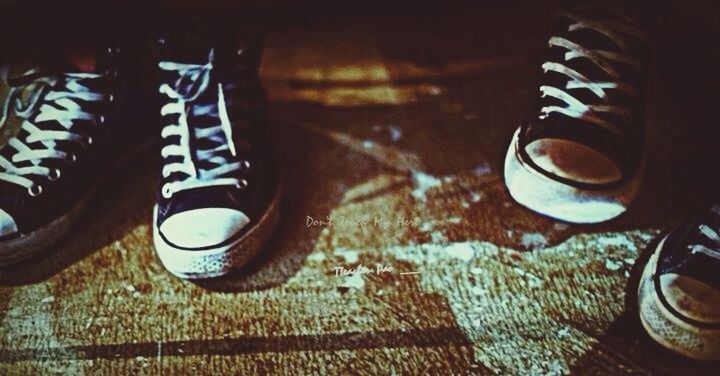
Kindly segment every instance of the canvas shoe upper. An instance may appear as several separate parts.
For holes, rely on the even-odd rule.
[[[644,326],[652,337],[663,346],[692,358],[704,360],[720,360],[720,206],[713,206],[711,209],[679,225],[664,238],[646,266],[639,290],[640,315]]]
[[[37,68],[18,73],[5,66],[2,70],[2,79],[9,89],[2,108],[0,128],[3,132],[3,143],[0,149],[0,250],[0,263],[9,263],[29,256],[60,236],[76,210],[92,191],[100,165],[105,161],[103,149],[108,142],[114,116],[117,76],[115,65],[117,50],[111,48],[100,53],[97,72],[79,72],[67,67]],[[18,127],[9,126],[11,122],[19,123]]]
[[[526,119],[515,135],[506,160],[506,182],[512,196],[522,204],[538,212],[566,221],[583,223],[607,220],[623,213],[637,192],[645,152],[643,116],[643,88],[646,71],[646,50],[645,33],[624,12],[605,6],[581,6],[560,13],[554,34],[548,41],[547,59],[543,64],[538,94]]]
[[[214,48],[199,49],[168,54],[174,58],[162,60],[159,64],[162,80],[159,90],[164,102],[160,110],[163,119],[161,159],[162,167],[155,212],[155,245],[161,260],[172,273],[185,278],[201,278],[221,275],[245,263],[257,250],[257,245],[249,246],[245,238],[256,236],[258,226],[265,226],[269,195],[275,190],[274,176],[278,169],[273,167],[265,128],[262,91],[254,71],[248,77],[226,62]],[[164,45],[167,50],[175,47]]]

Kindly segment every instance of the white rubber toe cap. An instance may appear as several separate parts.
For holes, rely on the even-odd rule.
[[[187,248],[198,248],[215,246],[224,242],[232,237],[244,228],[251,220],[242,212],[234,209],[224,208],[204,208],[186,211],[173,215],[165,220],[160,226],[159,230],[169,242],[177,246]]]
[[[0,236],[5,236],[13,234],[19,231],[14,220],[8,213],[1,209],[0,210]]]
[[[638,172],[625,183],[615,187],[599,189],[583,189],[545,175],[523,160],[519,151],[519,136],[521,128],[518,128],[508,149],[505,160],[504,173],[505,183],[512,198],[522,205],[534,211],[556,219],[574,223],[597,223],[612,219],[625,212],[639,190],[643,165],[641,165]],[[620,176],[620,172],[609,159],[583,145],[561,140],[546,140],[541,143],[531,143],[525,150],[530,158],[542,169],[575,181],[595,184],[615,181]],[[572,156],[578,156],[576,161]]]

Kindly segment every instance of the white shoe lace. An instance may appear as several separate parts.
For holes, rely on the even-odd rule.
[[[39,176],[51,181],[57,181],[61,175],[60,167],[51,168],[46,166],[48,160],[64,161],[70,164],[75,163],[77,155],[57,149],[57,142],[73,142],[85,146],[92,143],[92,138],[86,135],[78,134],[71,130],[76,121],[85,121],[98,125],[104,122],[103,115],[86,112],[78,101],[93,102],[112,100],[111,94],[105,94],[94,92],[80,82],[85,79],[99,78],[103,75],[92,73],[63,73],[55,76],[38,75],[27,85],[11,87],[9,94],[3,106],[0,121],[0,129],[4,126],[12,112],[22,121],[21,129],[27,132],[27,137],[16,136],[9,139],[6,146],[15,150],[11,157],[0,155],[0,180],[26,188],[29,195],[35,197],[42,193],[42,186],[28,177]],[[45,121],[54,121],[66,129],[60,130],[44,130],[41,123]],[[7,82],[9,67],[3,67],[1,73],[3,81]],[[31,69],[22,76],[29,77],[40,73]],[[22,94],[25,90],[31,93],[24,104]]]
[[[705,237],[713,242],[716,248],[709,248],[704,245],[700,244],[693,244],[689,246],[689,247],[693,253],[700,253],[715,259],[720,260],[720,236],[717,231],[713,229],[705,224],[699,225],[698,231]],[[712,211],[714,214],[720,216],[720,206],[713,206]]]
[[[165,179],[176,172],[186,175],[182,179],[165,183],[162,187],[162,196],[168,198],[180,191],[196,188],[227,185],[241,188],[247,185],[247,180],[225,176],[231,173],[250,166],[247,160],[232,161],[222,155],[224,151],[228,151],[234,157],[238,156],[233,141],[231,124],[227,113],[222,84],[217,84],[218,97],[216,103],[191,103],[197,99],[209,88],[211,80],[210,73],[213,68],[213,50],[211,50],[207,64],[201,65],[164,61],[159,63],[160,69],[177,73],[179,77],[172,86],[166,83],[160,86],[160,92],[172,100],[161,108],[161,115],[177,115],[177,124],[167,124],[160,133],[163,138],[175,136],[179,137],[179,143],[166,145],[161,151],[162,158],[178,157],[180,161],[168,163],[163,167],[162,174]],[[188,122],[188,113],[198,116],[208,116],[219,120],[219,124],[211,127],[191,127]],[[191,131],[196,141],[206,140],[217,146],[210,149],[195,148],[194,157],[191,145]],[[194,161],[193,157],[204,165],[214,166],[209,169],[199,168]]]
[[[581,119],[598,125],[618,135],[620,131],[618,126],[602,118],[599,113],[612,113],[628,121],[631,114],[630,109],[615,105],[609,105],[607,89],[613,89],[621,91],[634,99],[638,94],[632,85],[620,81],[620,73],[608,62],[615,61],[629,65],[637,69],[641,68],[641,62],[636,58],[625,52],[631,49],[621,34],[625,34],[640,38],[644,38],[644,33],[630,24],[629,18],[621,13],[613,11],[625,22],[606,20],[594,20],[572,13],[565,13],[561,15],[575,21],[567,28],[570,32],[583,29],[593,30],[606,36],[616,44],[623,52],[588,49],[568,39],[556,36],[549,39],[549,45],[562,48],[567,50],[564,56],[565,62],[569,62],[574,59],[583,58],[592,62],[610,77],[610,81],[594,81],[562,63],[556,62],[546,62],[541,66],[545,72],[552,71],[565,75],[569,78],[565,88],[558,88],[551,86],[541,86],[540,90],[543,97],[549,96],[564,102],[566,106],[546,106],[541,109],[541,119],[552,113],[559,113],[569,117]],[[585,104],[564,90],[584,88],[589,90],[602,100],[605,104]]]

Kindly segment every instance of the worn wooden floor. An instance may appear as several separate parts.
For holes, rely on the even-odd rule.
[[[659,31],[647,105],[650,153],[645,187],[635,207],[619,220],[596,226],[571,226],[534,215],[511,201],[502,183],[501,168],[506,145],[528,108],[546,40],[551,10],[529,1],[525,7],[468,7],[431,20],[418,16],[365,16],[336,19],[271,34],[261,70],[272,101],[272,120],[288,171],[287,202],[280,230],[262,256],[243,272],[226,279],[197,284],[181,281],[163,270],[152,249],[150,217],[155,177],[154,151],[128,164],[100,191],[76,231],[49,254],[0,273],[0,374],[489,374],[616,374],[719,374],[720,368],[680,359],[654,345],[639,328],[633,297],[648,249],[660,233],[702,202],[718,180],[705,172],[716,168],[717,108],[720,89],[718,45],[692,11],[683,8]],[[361,264],[368,273],[339,277],[337,267],[356,268]],[[332,218],[334,224],[308,223],[308,217],[320,221]]]

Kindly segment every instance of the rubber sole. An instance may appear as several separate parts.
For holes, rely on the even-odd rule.
[[[279,181],[267,209],[259,219],[250,229],[241,236],[230,243],[211,249],[195,250],[178,248],[166,242],[160,234],[157,225],[157,204],[153,209],[153,238],[156,252],[163,266],[171,273],[179,278],[192,280],[214,278],[226,275],[242,267],[258,254],[279,222],[280,214],[280,204],[282,193],[282,183]]]
[[[671,312],[661,301],[653,279],[657,264],[658,251],[663,247],[663,239],[645,267],[638,291],[639,315],[643,326],[652,339],[664,347],[683,356],[697,360],[706,361],[720,361],[720,330],[701,327],[693,324]]]
[[[550,178],[523,161],[519,153],[519,137],[520,127],[515,133],[508,149],[505,160],[504,173],[505,183],[512,198],[522,205],[538,213],[567,222],[583,224],[596,223],[607,221],[624,213],[639,191],[644,163],[634,177],[621,187],[614,189],[599,190],[581,189]]]

